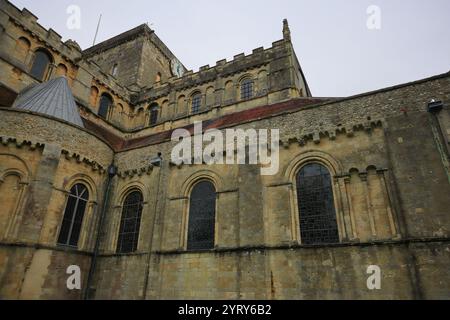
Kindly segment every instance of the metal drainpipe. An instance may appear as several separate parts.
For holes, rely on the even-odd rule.
[[[144,280],[144,286],[142,298],[144,300],[146,300],[147,296],[147,291],[149,280],[150,266],[151,256],[151,252],[153,245],[153,240],[156,221],[158,217],[157,212],[159,201],[158,202],[159,197],[159,193],[161,181],[162,172],[164,165],[163,159],[161,158],[161,154],[158,154],[159,159],[160,157],[159,168],[158,184],[157,187],[156,196],[154,210],[154,219],[152,224],[151,237],[149,245],[148,254],[146,265],[146,272]]]
[[[96,240],[94,250],[93,256],[91,260],[91,263],[87,280],[85,291],[83,297],[84,301],[90,299],[90,288],[92,280],[96,265],[99,249],[101,237],[101,231],[102,233],[104,219],[109,202],[109,195],[111,187],[112,178],[117,174],[117,167],[112,163],[108,168],[108,176],[106,182],[106,189],[105,189],[103,205],[98,227]]]

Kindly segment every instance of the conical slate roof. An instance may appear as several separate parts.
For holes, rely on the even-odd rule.
[[[81,127],[84,127],[82,120],[80,116],[73,96],[71,90],[65,77],[58,77],[47,82],[29,87],[25,88],[19,95],[13,105],[13,108],[27,110],[52,116],[72,123]]]

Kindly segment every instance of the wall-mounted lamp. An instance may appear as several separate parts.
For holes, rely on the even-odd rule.
[[[114,164],[110,164],[112,165],[109,165],[108,170],[107,169],[109,177],[112,178],[117,174],[117,169],[118,169]]]
[[[154,166],[160,167],[163,159],[162,158],[162,154],[160,153],[158,153],[157,157],[155,157],[151,159],[150,160],[150,164]]]
[[[437,101],[434,99],[432,99],[428,104],[427,106],[428,112],[433,113],[437,113],[442,110],[443,106],[443,105],[442,101]]]

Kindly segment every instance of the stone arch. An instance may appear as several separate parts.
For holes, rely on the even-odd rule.
[[[206,89],[205,101],[205,105],[208,107],[212,107],[215,103],[214,88],[215,87],[211,86]]]
[[[56,75],[58,76],[62,76],[67,77],[68,72],[68,68],[64,64],[60,63],[57,68]]]
[[[155,77],[155,83],[160,83],[162,79],[162,74],[159,72],[158,71]]]
[[[112,67],[111,71],[111,75],[114,77],[117,77],[118,73],[118,63],[115,63]]]
[[[177,100],[177,113],[180,114],[184,113],[186,109],[186,96],[184,95],[180,95]]]
[[[181,196],[188,197],[194,185],[198,182],[202,180],[211,180],[215,186],[217,193],[224,189],[224,182],[222,178],[218,174],[211,170],[205,169],[206,170],[201,170],[194,173],[187,178],[182,185],[180,189],[181,191]]]
[[[72,176],[64,182],[63,188],[66,192],[70,192],[71,188],[75,185],[81,183],[85,185],[88,189],[90,196],[89,202],[90,201],[97,202],[98,200],[98,192],[96,184],[93,178],[83,173],[78,173]]]
[[[23,63],[26,63],[30,50],[31,46],[31,43],[29,39],[25,37],[20,37],[16,42],[16,46],[15,50],[16,54],[15,55],[16,59]]]
[[[292,182],[296,174],[305,163],[310,162],[314,162],[321,163],[325,165],[332,175],[337,175],[343,172],[343,168],[339,161],[337,160],[329,154],[321,151],[316,151],[312,150],[310,151],[306,151],[299,154],[291,160],[284,170],[284,175],[285,179]]]
[[[166,99],[161,103],[160,111],[160,115],[161,119],[162,122],[168,119],[173,115],[173,111],[172,108],[169,108],[169,101],[170,100]]]
[[[255,81],[253,80],[255,80],[252,74],[250,73],[246,73],[240,76],[239,77],[237,81],[237,87],[238,85],[239,87],[242,82],[243,81],[248,79],[249,80]]]
[[[0,239],[2,239],[14,236],[18,225],[21,219],[22,209],[26,195],[26,189],[28,184],[28,180],[30,176],[30,171],[24,160],[15,155],[0,153],[0,163],[7,166],[7,168],[0,171],[0,205],[2,209],[0,212]]]
[[[263,95],[267,94],[268,88],[268,72],[264,69],[258,72],[257,81],[257,88],[258,94]]]
[[[148,200],[148,197],[150,192],[147,186],[141,182],[139,181],[133,181],[123,186],[117,194],[116,206],[122,206],[123,202],[128,194],[134,190],[138,190],[142,193],[145,204]]]
[[[228,80],[225,84],[224,89],[224,101],[225,103],[229,103],[233,102],[235,98],[235,94],[234,85],[232,80]]]
[[[95,86],[91,86],[90,95],[90,104],[92,107],[96,107],[97,106],[97,102],[99,94],[99,89]]]

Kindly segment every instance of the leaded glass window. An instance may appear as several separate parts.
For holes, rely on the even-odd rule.
[[[143,206],[143,197],[140,191],[132,191],[126,198],[123,205],[119,234],[117,245],[117,253],[128,253],[136,251],[138,245],[141,217]]]
[[[82,184],[76,184],[71,188],[66,205],[63,219],[57,243],[63,245],[77,247],[84,215],[87,205],[89,198],[89,193],[87,188]]]
[[[51,57],[45,52],[39,50],[35,52],[34,60],[31,69],[30,74],[37,79],[42,81],[45,77],[49,68],[51,61]]]
[[[187,250],[205,250],[214,248],[215,229],[216,191],[214,185],[208,181],[202,181],[196,184],[191,193],[190,200]]]
[[[113,102],[111,97],[109,95],[103,94],[100,100],[99,111],[98,113],[102,118],[107,119],[108,113],[111,106]]]
[[[192,113],[198,113],[200,109],[201,105],[201,94],[195,94],[192,98],[192,103],[191,110],[192,108]]]
[[[331,179],[329,171],[322,165],[316,163],[312,163],[303,167],[297,175],[296,181],[297,185],[297,191],[300,221],[300,225],[301,239],[303,244],[322,244],[339,243],[339,238]]]
[[[150,108],[150,126],[157,124],[158,118],[158,105],[152,105]]]
[[[243,100],[247,100],[252,98],[253,96],[254,84],[252,80],[250,79],[246,79],[241,82],[241,99]]]

